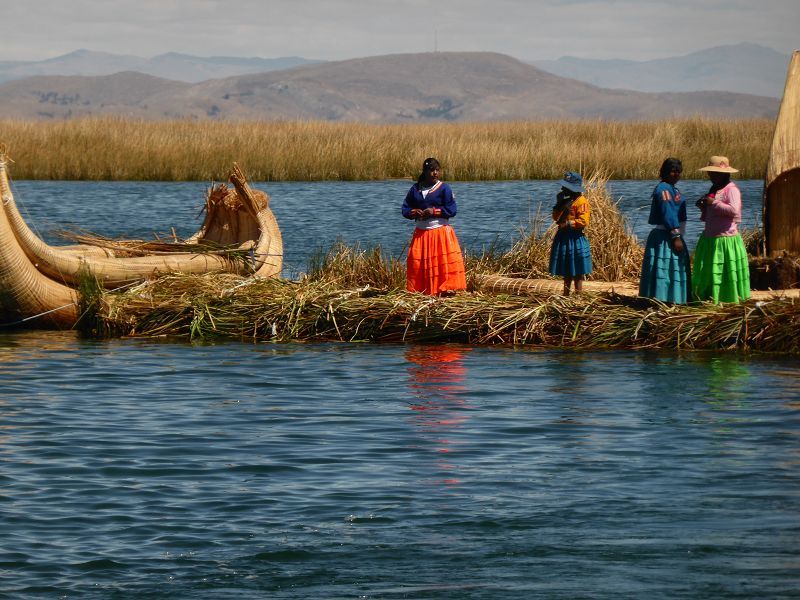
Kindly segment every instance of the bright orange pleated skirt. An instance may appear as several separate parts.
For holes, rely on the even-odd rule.
[[[433,295],[448,291],[466,290],[465,268],[461,251],[454,229],[448,225],[433,229],[425,230],[415,229],[411,242],[407,259],[407,290]]]

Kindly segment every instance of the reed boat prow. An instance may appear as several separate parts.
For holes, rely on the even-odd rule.
[[[767,255],[774,256],[785,254],[800,256],[800,51],[794,51],[788,67],[785,88],[778,115],[766,171],[763,213],[764,230]]]
[[[200,230],[186,242],[169,245],[168,249],[153,250],[147,243],[115,242],[66,246],[51,246],[38,237],[27,225],[17,208],[8,175],[8,158],[4,147],[0,146],[0,194],[2,201],[0,222],[0,323],[14,323],[37,319],[36,326],[72,327],[77,321],[77,288],[88,273],[103,287],[112,288],[136,283],[160,274],[173,273],[198,274],[219,271],[263,277],[278,277],[282,268],[282,237],[276,220],[269,207],[269,197],[263,192],[251,189],[240,169],[236,165],[229,176],[233,187],[221,184],[210,189],[207,198],[205,220]]]
[[[78,319],[78,300],[76,291],[68,286],[56,282],[40,272],[30,260],[17,241],[4,207],[11,198],[3,187],[0,191],[3,210],[0,210],[0,323],[63,329],[72,327]],[[0,177],[5,178],[6,161],[4,155],[0,152]]]

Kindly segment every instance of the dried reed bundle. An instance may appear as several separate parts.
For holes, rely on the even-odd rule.
[[[87,231],[79,230],[64,230],[56,232],[57,237],[82,245],[88,245],[103,248],[111,251],[110,255],[120,258],[126,257],[190,252],[198,254],[213,254],[226,255],[233,259],[245,260],[248,256],[248,250],[217,243],[212,240],[198,240],[187,248],[187,241],[181,239],[173,233],[171,242],[156,234],[154,240],[122,239],[111,238]]]
[[[342,288],[323,278],[308,278],[300,282],[258,278],[245,278],[229,274],[209,274],[197,276],[166,276],[125,293],[105,293],[97,306],[95,334],[138,336],[175,336],[196,340],[222,338],[254,341],[454,341],[477,344],[519,344],[590,349],[611,348],[740,349],[790,353],[800,353],[800,301],[775,298],[769,301],[732,305],[667,306],[656,301],[619,296],[612,293],[553,296],[548,293],[530,297],[466,293],[449,298],[436,298],[392,289],[377,291],[369,286]]]

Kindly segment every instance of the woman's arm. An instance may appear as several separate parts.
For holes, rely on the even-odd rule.
[[[590,210],[588,202],[585,198],[581,197],[582,201],[578,201],[574,206],[574,213],[572,221],[572,228],[579,230],[583,229],[589,224]]]
[[[660,213],[663,224],[670,231],[679,230],[678,207],[672,192],[666,187],[662,187],[661,190],[656,190],[659,195],[658,202],[658,209]]]
[[[449,185],[443,183],[442,188],[442,204],[440,208],[440,213],[436,216],[441,216],[447,218],[453,218],[457,213],[457,207],[454,195]]]
[[[413,191],[414,191],[413,185],[412,187],[408,192],[404,200],[401,209],[402,216],[408,219],[415,219],[419,217],[420,209],[414,206],[415,202]]]

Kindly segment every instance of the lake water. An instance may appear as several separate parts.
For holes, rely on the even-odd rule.
[[[59,182],[21,181],[14,184],[15,197],[27,221],[51,242],[64,243],[53,237],[53,233],[66,228],[81,228],[112,237],[122,236],[151,238],[154,233],[169,236],[173,227],[181,237],[194,233],[202,222],[198,215],[204,201],[206,185],[201,183]],[[401,256],[411,236],[414,224],[400,217],[399,208],[411,182],[395,180],[374,182],[326,182],[253,184],[256,188],[266,191],[271,196],[271,207],[280,225],[285,247],[285,275],[292,278],[305,269],[309,256],[320,248],[327,249],[338,238],[350,244],[357,242],[366,247],[379,245],[390,254]],[[531,218],[541,211],[548,223],[558,185],[551,181],[503,181],[499,182],[458,182],[453,184],[460,212],[452,222],[463,248],[476,254],[496,242],[507,248]],[[647,225],[652,190],[656,181],[610,181],[609,189],[637,235],[644,241],[651,227]],[[763,182],[756,180],[737,181],[743,194],[743,228],[760,227]],[[692,249],[703,228],[693,201],[709,190],[707,180],[686,180],[679,185],[690,206],[687,238]]]
[[[13,332],[0,329],[0,597],[314,598],[440,598],[797,597],[800,586],[800,361],[793,357],[704,353],[578,352],[524,348],[355,344],[189,344],[139,340],[82,341],[70,332]],[[264,185],[285,237],[287,273],[303,271],[308,255],[338,238],[400,254],[412,231],[397,212],[408,182],[290,183]],[[194,231],[205,186],[198,184],[17,182],[13,189],[30,223],[46,237],[68,225],[112,236]],[[505,244],[541,201],[549,208],[554,182],[455,183],[461,214],[453,221],[463,245],[473,251],[500,238]],[[647,195],[655,182],[612,182],[640,238],[646,233]],[[755,223],[760,211],[760,182],[742,182],[748,218]],[[705,190],[703,182],[684,182],[683,190],[692,198]]]

